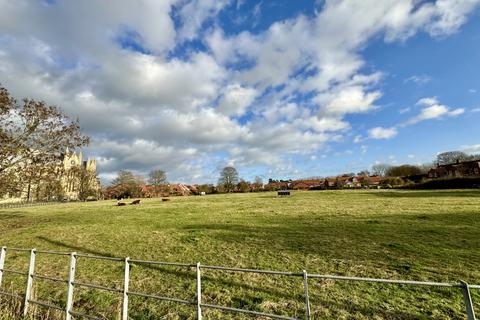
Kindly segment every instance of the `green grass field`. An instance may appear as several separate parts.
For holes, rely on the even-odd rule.
[[[304,269],[311,273],[435,281],[480,283],[480,190],[434,191],[371,191],[337,191],[295,192],[289,198],[278,198],[272,193],[217,195],[198,197],[174,197],[168,202],[152,199],[143,200],[140,206],[114,207],[115,201],[65,204],[33,208],[0,210],[0,245],[16,247],[72,251],[100,255],[155,260],[300,272]],[[326,280],[310,280],[310,289],[313,319],[465,319],[463,300],[460,290],[428,288]],[[204,302],[298,317],[304,316],[302,279],[250,274],[240,274],[205,270],[203,274],[204,284]],[[193,300],[195,296],[195,269],[133,265],[130,290]],[[122,295],[78,288],[75,292],[75,309],[109,319],[119,316]],[[131,319],[194,319],[194,307],[131,297]],[[122,288],[123,264],[78,258],[77,280]],[[67,258],[38,254],[36,273],[67,278]],[[34,289],[36,299],[64,306],[66,286],[38,280]],[[2,288],[22,293],[25,280],[19,276],[5,274]],[[9,252],[6,267],[26,271],[27,255]],[[205,319],[250,319],[246,316],[204,309]],[[480,314],[480,290],[472,290],[476,311]]]

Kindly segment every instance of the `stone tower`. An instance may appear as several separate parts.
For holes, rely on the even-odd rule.
[[[81,152],[77,153],[70,151],[67,149],[63,160],[64,170],[67,171],[73,168],[77,168],[81,166],[82,164],[82,158],[83,156]]]
[[[81,153],[72,152],[67,149],[63,161],[63,169],[64,171],[62,179],[62,183],[66,200],[79,200],[81,192],[85,192],[88,188],[88,193],[98,194],[100,187],[100,183],[96,176],[97,175],[96,168],[96,159],[90,158],[83,162],[83,154]]]

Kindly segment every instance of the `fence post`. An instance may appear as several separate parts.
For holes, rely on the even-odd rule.
[[[196,285],[197,291],[197,318],[198,320],[202,320],[201,303],[201,278],[200,267],[200,263],[199,261],[196,265],[196,271],[197,281]]]
[[[303,274],[304,292],[305,296],[306,312],[305,318],[308,320],[312,319],[311,318],[311,314],[309,298],[308,285],[308,280],[307,271],[305,270],[303,270]]]
[[[74,287],[74,283],[76,267],[76,252],[72,252],[71,254],[70,252],[69,268],[67,284],[67,300],[65,310],[66,314],[65,319],[67,320],[71,320],[71,312],[73,308]]]
[[[466,305],[467,319],[470,320],[474,320],[476,319],[472,301],[471,297],[468,283],[464,281],[460,281],[460,283],[462,290],[463,295],[465,304]]]
[[[6,257],[6,247],[4,246],[1,247],[0,256],[0,287],[1,287],[3,275],[3,271]]]
[[[127,320],[128,318],[128,298],[129,282],[130,264],[129,260],[131,259],[128,257],[124,259],[126,260],[125,261],[124,281],[123,294],[122,315],[122,320]]]
[[[35,265],[36,251],[36,249],[32,249],[30,252],[30,256],[29,267],[27,277],[26,289],[25,293],[24,304],[23,315],[25,318],[28,314],[29,301],[31,298],[32,291],[33,285],[33,277]]]

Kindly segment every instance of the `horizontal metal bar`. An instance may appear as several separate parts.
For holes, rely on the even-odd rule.
[[[123,289],[111,288],[99,285],[85,283],[77,282],[73,282],[73,285],[90,288],[102,290],[113,292],[116,292],[123,293]]]
[[[291,276],[302,276],[303,278],[303,273],[283,272],[279,271],[263,270],[252,269],[234,268],[225,267],[217,266],[209,266],[201,265],[202,270],[203,269],[222,270],[226,271],[243,272],[253,273],[266,274],[278,275]]]
[[[73,311],[69,311],[70,314],[74,316],[81,317],[94,320],[101,320],[101,318],[93,316],[83,313],[75,311],[71,310]]]
[[[148,298],[151,298],[159,300],[169,301],[174,302],[191,305],[196,304],[196,302],[185,300],[174,298],[167,297],[155,295],[148,294],[136,292],[128,291],[127,294],[130,295]]]
[[[33,273],[32,277],[35,278],[41,279],[48,280],[56,282],[67,283],[67,280],[56,278],[51,277],[42,275],[34,274]]]
[[[348,276],[324,275],[316,274],[308,274],[308,277],[311,278],[329,279],[336,280],[359,281],[371,282],[386,283],[393,284],[416,285],[430,286],[445,287],[460,287],[460,284],[443,283],[437,282],[424,282],[420,281],[400,280],[383,279],[371,278],[354,277]]]
[[[21,295],[14,293],[2,291],[0,291],[0,295],[4,295],[13,297],[21,299],[25,298]]]
[[[227,307],[209,304],[201,304],[202,307],[206,307],[211,308],[227,311],[242,313],[255,315],[262,316],[266,316],[270,318],[277,319],[295,320],[299,320],[299,319],[287,316],[276,315],[272,314],[254,311],[242,309],[235,308],[231,307]]]
[[[78,254],[77,252],[76,256],[78,257],[82,257],[92,259],[107,260],[114,261],[118,261],[123,262],[124,260],[124,258],[109,257],[103,256],[94,255],[84,254]]]
[[[480,285],[469,285],[468,287],[471,289],[480,289]]]
[[[14,251],[25,252],[29,252],[32,250],[30,249],[17,248],[11,247],[6,247],[7,251]]]
[[[146,264],[163,265],[170,266],[189,267],[194,267],[197,265],[195,264],[178,263],[170,262],[151,261],[145,260],[140,260],[130,259],[129,261],[132,263]]]
[[[29,274],[26,272],[22,272],[10,269],[4,268],[2,269],[0,269],[0,271],[12,273],[26,276]]]
[[[64,308],[59,307],[54,305],[49,304],[42,301],[40,301],[29,299],[29,303],[31,303],[35,304],[49,308],[50,308],[62,311],[63,312],[65,312]]]
[[[70,254],[71,253],[57,251],[43,250],[39,250],[35,251],[38,253],[49,254],[56,255],[60,255],[69,256]]]

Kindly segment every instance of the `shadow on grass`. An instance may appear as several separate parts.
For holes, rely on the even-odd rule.
[[[103,251],[92,250],[92,249],[77,245],[67,244],[67,243],[56,240],[50,239],[46,237],[42,236],[37,236],[38,239],[54,245],[60,247],[68,249],[69,251],[83,253],[101,256],[110,257],[112,258],[115,257],[114,255]]]
[[[180,239],[187,243],[190,238],[204,238],[212,242],[226,243],[236,247],[249,248],[264,248],[270,252],[280,252],[287,251],[300,256],[319,255],[328,260],[340,259],[362,261],[376,261],[380,264],[387,265],[393,261],[409,259],[419,265],[427,266],[434,262],[452,263],[451,261],[463,261],[469,265],[473,261],[464,255],[466,251],[475,252],[480,244],[480,221],[477,213],[457,213],[426,214],[418,213],[387,215],[369,215],[361,218],[346,216],[333,219],[319,219],[303,216],[279,216],[254,224],[226,224],[202,223],[183,226],[185,232]],[[413,269],[404,273],[410,274],[420,270]],[[431,245],[430,251],[424,249]]]
[[[422,316],[417,313],[408,312],[396,310],[387,310],[378,306],[370,306],[366,307],[359,304],[355,304],[351,301],[341,303],[334,301],[328,300],[330,301],[324,301],[320,304],[324,305],[323,309],[332,310],[343,310],[348,312],[349,314],[358,316],[359,314],[365,317],[378,319],[379,317],[382,319],[390,319],[413,320],[426,320],[432,318],[427,316]],[[317,319],[316,311],[312,315],[312,319]],[[313,304],[313,308],[315,308]]]
[[[2,212],[0,208],[0,220],[5,220],[14,219],[25,218],[26,216],[24,212],[20,211],[14,211]]]
[[[261,288],[246,284],[241,280],[237,281],[214,277],[203,274],[201,279],[233,287],[240,288],[254,292],[260,292],[281,298],[292,298],[292,295],[278,290],[272,289]],[[99,251],[88,249],[88,248],[76,245],[71,245],[57,240],[53,240],[42,236],[36,237],[41,240],[57,246],[69,249],[69,251],[78,251],[78,253],[84,253],[114,258],[119,257],[103,251]],[[196,276],[194,272],[174,270],[167,267],[144,263],[141,264],[137,263],[132,263],[132,266],[142,267],[153,271],[157,271],[182,278],[192,280],[192,284],[196,280]],[[247,297],[254,299],[255,295],[247,295]]]
[[[369,192],[369,195],[373,195],[378,197],[395,198],[427,198],[450,197],[459,198],[468,197],[472,198],[477,197],[480,199],[480,189],[462,190],[427,190],[409,190],[404,190],[399,191],[377,192]]]

